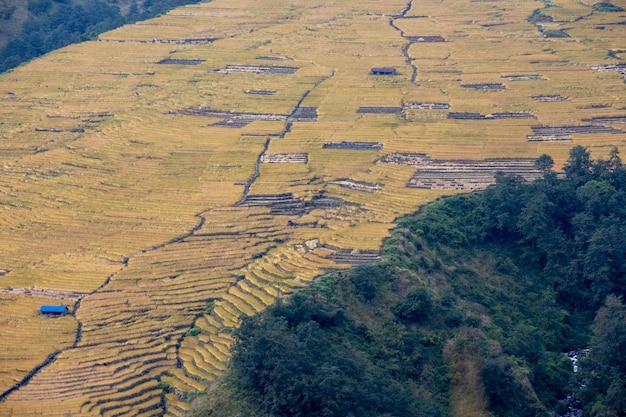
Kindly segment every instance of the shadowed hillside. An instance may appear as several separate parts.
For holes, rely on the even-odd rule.
[[[26,61],[67,45],[95,38],[98,34],[125,24],[154,17],[176,7],[186,4],[196,3],[201,0],[27,0],[3,0],[0,4],[0,73],[7,71]]]

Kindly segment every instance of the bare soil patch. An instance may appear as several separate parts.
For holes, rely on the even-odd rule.
[[[304,164],[308,163],[308,153],[277,153],[269,154],[267,153],[261,156],[261,163],[299,163]]]
[[[411,103],[404,103],[403,110],[446,110],[450,109],[450,103],[434,102],[413,102]]]
[[[583,121],[593,123],[605,124],[620,123],[626,123],[626,115],[621,115],[623,116],[603,116],[593,117],[589,119],[583,119]]]
[[[529,141],[557,141],[570,140],[572,139],[570,135],[575,134],[617,134],[626,133],[622,130],[598,124],[589,124],[587,125],[548,126],[532,126],[533,134],[527,137]]]
[[[424,36],[406,36],[405,38],[409,40],[412,43],[431,43],[446,42],[446,39],[444,37],[436,35],[428,35]]]
[[[340,206],[347,203],[343,200],[335,198],[314,198],[309,201],[296,197],[291,193],[284,193],[280,194],[265,194],[249,195],[238,205],[251,207],[258,206],[270,208],[270,214],[275,215],[287,215],[298,216],[309,213],[312,210],[318,208],[330,208]]]
[[[505,84],[499,83],[479,83],[477,84],[462,84],[461,87],[466,88],[480,90],[505,90],[506,88]]]
[[[535,118],[535,116],[530,113],[524,112],[502,112],[489,114],[485,115],[480,113],[468,112],[451,112],[447,115],[449,119],[464,120],[481,120],[516,119],[522,119]]]
[[[594,70],[602,72],[615,72],[619,73],[622,77],[626,79],[626,63],[620,63],[618,64],[611,64],[594,66],[590,67]]]
[[[363,114],[399,114],[403,111],[402,107],[359,107],[356,113]]]
[[[340,186],[346,188],[357,191],[369,193],[374,193],[380,190],[383,187],[379,184],[357,181],[350,179],[337,179],[339,180],[329,181],[329,184],[335,184]]]
[[[222,118],[222,121],[212,124],[212,126],[239,128],[244,127],[254,121],[282,121],[287,120],[288,115],[284,114],[260,113],[238,112],[234,112],[223,110],[218,110],[207,107],[199,106],[201,107],[193,107],[176,111],[177,112],[170,112],[167,114],[180,114],[196,116],[202,116],[216,118]]]
[[[355,249],[334,249],[334,253],[328,256],[328,258],[339,264],[364,265],[376,263],[382,261],[380,251],[367,251]]]
[[[509,81],[517,81],[538,80],[544,80],[546,79],[543,75],[539,74],[523,74],[519,75],[505,75],[501,77]]]
[[[535,96],[531,96],[531,99],[538,102],[561,102],[570,100],[566,97],[561,95],[537,95]]]
[[[408,154],[394,153],[383,156],[378,162],[406,166],[412,166],[418,168],[406,184],[407,187],[437,190],[475,190],[484,189],[495,182],[495,173],[500,172],[518,175],[527,180],[533,180],[540,176],[541,172],[535,167],[533,159],[519,159],[515,158],[507,159],[463,160],[434,160],[422,153]]]
[[[82,292],[37,288],[0,288],[0,293],[12,294],[27,295],[40,298],[63,300],[69,300],[75,302],[83,298],[83,297],[89,293]]]
[[[141,40],[114,39],[98,39],[99,42],[131,43],[156,44],[162,44],[185,45],[199,45],[212,43],[220,39],[218,38],[187,38],[183,39],[163,39]]]
[[[347,141],[343,141],[338,143],[325,143],[322,148],[329,149],[337,149],[360,150],[372,150],[377,151],[383,149],[383,144],[376,142]]]
[[[178,65],[186,65],[193,66],[198,65],[206,61],[207,60],[199,59],[179,59],[167,58],[157,62],[157,64]]]
[[[245,94],[267,95],[274,95],[276,92],[276,90],[261,90],[249,89],[244,91]]]
[[[215,72],[222,73],[245,72],[254,73],[277,74],[295,74],[299,67],[279,66],[266,66],[244,65],[228,65],[224,68],[215,70]]]

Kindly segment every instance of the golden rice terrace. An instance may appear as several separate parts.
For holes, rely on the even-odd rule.
[[[243,315],[252,315],[330,270],[380,260],[379,247],[396,219],[443,195],[487,187],[498,170],[535,178],[534,159],[547,152],[561,166],[573,145],[587,146],[595,156],[607,154],[611,145],[626,145],[626,12],[610,12],[587,1],[497,1],[218,0],[178,9],[162,17],[105,33],[96,41],[66,47],[0,77],[0,415],[180,416],[188,406],[187,399],[225,370],[232,341],[231,332]],[[55,318],[39,314],[40,305],[68,305],[70,314]],[[626,0],[612,2],[626,9]]]

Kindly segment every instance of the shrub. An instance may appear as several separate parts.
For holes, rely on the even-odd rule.
[[[360,268],[355,268],[354,272],[350,274],[350,280],[354,286],[357,295],[368,302],[377,297],[377,289],[376,284],[381,278],[379,268],[375,267],[362,267]]]
[[[192,328],[184,334],[184,337],[191,337],[199,335],[201,333],[201,329],[197,327],[194,327]]]
[[[158,384],[158,388],[162,390],[166,393],[171,393],[173,390],[169,383],[168,383],[164,381],[160,381]]]
[[[568,33],[563,30],[559,29],[560,30],[549,30],[543,31],[543,33],[544,37],[549,38],[567,38],[571,36]]]
[[[623,12],[624,8],[621,7],[613,4],[609,2],[598,2],[593,5],[594,10],[601,12]]]
[[[409,291],[405,300],[397,304],[391,308],[392,311],[397,317],[405,320],[418,322],[426,318],[432,310],[433,304],[431,296],[424,286],[416,287]]]

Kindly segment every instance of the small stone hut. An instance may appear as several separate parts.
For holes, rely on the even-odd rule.
[[[390,67],[376,67],[371,69],[371,75],[396,75],[396,68]]]

